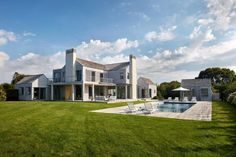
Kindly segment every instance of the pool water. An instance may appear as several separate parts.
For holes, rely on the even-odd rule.
[[[194,105],[195,104],[185,104],[169,103],[164,103],[159,105],[158,104],[157,108],[159,112],[174,112],[181,113],[185,111]]]

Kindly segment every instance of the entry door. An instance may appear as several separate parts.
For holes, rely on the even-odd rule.
[[[66,90],[65,95],[65,100],[70,100],[71,91],[71,87],[70,86],[66,86],[65,89],[66,89],[65,92]]]

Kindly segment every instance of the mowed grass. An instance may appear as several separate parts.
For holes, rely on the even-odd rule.
[[[93,110],[117,106],[126,105],[121,103],[115,104],[92,103],[72,102],[39,102],[34,101],[30,102],[0,102],[0,157],[11,156],[17,157],[24,156],[54,156],[127,156],[141,157],[148,156],[174,157],[183,156],[197,156],[204,157],[217,156],[221,157],[226,156],[231,157],[236,156],[236,108],[226,103],[218,102],[213,103],[213,122],[192,121],[129,115],[120,115],[88,112]]]

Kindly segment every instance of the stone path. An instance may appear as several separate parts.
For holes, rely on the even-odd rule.
[[[183,113],[169,112],[161,112],[155,111],[154,113],[150,114],[145,114],[141,111],[136,111],[138,112],[132,113],[128,112],[128,107],[126,106],[117,107],[91,111],[92,112],[108,113],[119,114],[137,115],[144,116],[158,117],[171,118],[181,119],[192,120],[211,121],[212,119],[212,102],[204,101],[200,101],[195,104],[190,108],[184,112]],[[139,104],[134,106],[137,108],[143,108],[144,106],[144,104]],[[156,104],[157,102],[153,103]]]

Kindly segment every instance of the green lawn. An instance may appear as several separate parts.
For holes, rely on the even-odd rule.
[[[0,157],[11,156],[17,157],[24,156],[84,156],[157,156],[167,157],[171,156],[175,157],[180,156],[198,156],[203,157],[218,156],[220,157],[227,156],[231,157],[236,155],[236,108],[225,103],[217,102],[213,102],[213,122],[208,122],[192,121],[171,119],[150,117],[127,115],[118,115],[88,112],[88,111],[97,109],[123,105],[123,104],[84,103],[78,102],[0,102]]]

